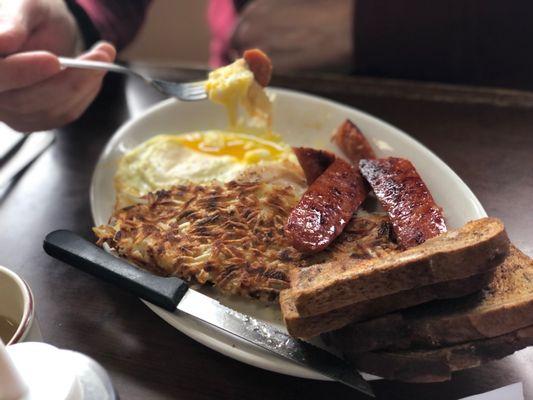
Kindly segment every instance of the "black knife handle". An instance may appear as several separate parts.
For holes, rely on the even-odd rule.
[[[174,311],[177,305],[188,289],[187,283],[176,277],[160,277],[144,271],[115,256],[110,254],[73,232],[66,230],[58,230],[48,234],[44,240],[43,247],[47,254],[81,270],[111,283],[169,311]]]

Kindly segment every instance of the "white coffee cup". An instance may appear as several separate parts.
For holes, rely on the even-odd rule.
[[[14,322],[16,326],[15,332],[11,338],[4,338],[7,345],[23,342],[34,341],[42,341],[42,336],[37,321],[35,313],[35,303],[33,294],[29,286],[25,281],[12,271],[4,267],[0,266],[0,317],[5,317]]]

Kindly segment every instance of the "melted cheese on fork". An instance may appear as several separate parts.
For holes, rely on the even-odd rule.
[[[272,115],[272,106],[271,101],[262,87],[255,81],[253,73],[244,59],[238,59],[232,64],[216,69],[209,74],[208,79],[205,86],[210,100],[216,103],[224,105],[227,109],[231,129],[243,129],[245,121],[243,119],[239,120],[239,106],[243,106],[249,118],[245,120],[247,127],[258,129],[264,132],[269,132],[271,128]]]

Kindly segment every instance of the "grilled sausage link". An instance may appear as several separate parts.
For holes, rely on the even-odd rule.
[[[243,53],[243,57],[248,65],[249,69],[253,72],[255,80],[262,86],[265,87],[268,85],[271,79],[272,71],[272,64],[270,58],[262,51],[258,49],[251,49],[247,50]]]
[[[360,129],[354,123],[347,118],[337,129],[332,136],[331,141],[337,145],[348,159],[354,164],[358,165],[360,159],[372,159],[376,158],[374,151]]]
[[[314,253],[324,249],[340,234],[368,193],[364,182],[356,167],[337,157],[334,162],[317,178],[304,194],[296,207],[292,210],[285,227],[286,236],[296,249],[303,252]]]
[[[441,208],[437,205],[428,189],[411,162],[405,159],[389,157],[384,159],[361,160],[359,164],[361,173],[369,183],[382,206],[389,215],[397,241],[402,247],[407,248],[421,244],[428,239],[446,231],[446,227]]]
[[[298,160],[298,161],[304,172],[308,185],[310,185],[332,164],[336,157],[333,153],[327,151],[304,147],[293,147],[292,149]]]

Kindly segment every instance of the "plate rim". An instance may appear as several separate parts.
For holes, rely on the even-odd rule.
[[[141,299],[146,306],[159,317],[179,331],[199,343],[219,353],[249,365],[273,372],[302,378],[329,381],[331,379],[304,367],[286,360],[280,360],[282,365],[287,362],[287,366],[280,367],[280,363],[276,363],[277,357],[273,356],[272,360],[262,358],[260,362],[254,362],[254,354],[250,355],[249,351],[228,344],[211,337],[211,342],[201,333],[194,334],[187,328],[180,328],[175,325],[176,320],[171,321],[170,315],[177,315],[168,312],[151,303]],[[486,212],[478,198],[470,188],[452,168],[430,149],[402,130],[378,117],[364,111],[318,95],[279,87],[269,87],[268,91],[275,95],[279,93],[293,97],[322,102],[338,109],[343,112],[356,112],[365,118],[381,124],[388,129],[414,145],[418,151],[426,152],[456,181],[469,199],[479,217],[487,216]],[[181,104],[177,99],[169,98],[156,103],[124,122],[110,137],[103,148],[96,162],[91,176],[89,196],[92,221],[96,225],[97,213],[95,206],[96,202],[96,180],[103,162],[115,148],[117,143],[131,127],[147,116],[162,109]]]

